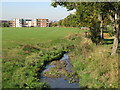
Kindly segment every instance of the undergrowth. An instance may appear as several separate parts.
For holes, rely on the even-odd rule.
[[[111,45],[97,45],[97,46],[90,41],[91,40],[87,38],[83,38],[81,42],[80,39],[77,45],[75,50],[74,50],[70,53],[69,54],[71,58],[71,61],[73,65],[73,70],[78,74],[79,78],[79,80],[80,86],[84,87],[93,88],[118,88],[118,55],[111,56]]]

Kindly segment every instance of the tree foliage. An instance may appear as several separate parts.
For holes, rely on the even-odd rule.
[[[98,43],[96,42],[100,41],[100,43],[103,38],[103,30],[107,25],[112,23],[113,24],[114,36],[115,36],[112,52],[112,54],[115,54],[117,50],[118,46],[119,38],[119,33],[120,29],[119,31],[120,16],[119,18],[120,14],[120,3],[118,2],[54,2],[51,4],[53,7],[57,7],[59,5],[66,8],[68,11],[71,10],[75,9],[76,11],[76,19],[75,21],[73,20],[75,19],[71,18],[72,19],[70,22],[69,18],[68,18],[63,21],[68,23],[66,24],[65,22],[65,26],[70,26],[72,25],[72,21],[77,22],[78,23],[73,23],[79,26],[81,26],[90,27],[91,29],[91,35],[93,42]],[[96,34],[99,34],[100,38],[99,38],[95,36],[99,36]],[[71,16],[70,14],[69,17]],[[98,29],[99,27],[99,31]],[[94,40],[93,38],[94,36]]]
[[[72,14],[69,15],[65,18],[64,19],[59,21],[58,24],[59,26],[70,27],[79,27],[79,22],[80,24],[78,17],[76,15]]]
[[[0,23],[0,27],[9,27],[9,23]]]

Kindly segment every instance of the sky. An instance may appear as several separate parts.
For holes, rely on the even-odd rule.
[[[49,5],[51,5],[51,2],[46,1],[44,2],[40,1],[42,2],[31,2],[33,1],[29,2],[9,2],[5,1],[7,2],[2,2],[2,18],[0,18],[1,19],[9,20],[15,18],[32,18],[30,19],[37,18],[47,18],[52,21],[57,21],[66,17],[71,13],[73,13],[73,11],[67,11],[67,9],[59,6],[56,8],[55,8]]]

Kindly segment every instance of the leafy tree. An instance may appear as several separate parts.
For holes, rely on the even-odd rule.
[[[52,22],[50,22],[49,25],[49,27],[52,27]]]
[[[71,2],[66,3],[68,2],[55,2],[51,4],[55,7],[58,5],[65,7],[69,10],[77,9],[76,10],[76,18],[74,18],[75,23],[74,21],[73,23],[80,27],[90,27],[90,28],[95,30],[95,27],[93,27],[95,23],[92,22],[94,22],[98,23],[99,19],[98,21],[98,17],[96,7],[96,3],[92,3],[88,2],[90,3],[80,2],[75,2],[77,3]],[[71,24],[73,20],[68,20],[70,24],[71,25],[73,24]],[[96,39],[98,38],[96,36],[92,36]],[[97,40],[95,40],[91,39],[93,40],[93,42]],[[93,30],[90,32],[93,33]],[[93,35],[95,34],[90,34]]]
[[[63,25],[61,26],[70,27],[78,27],[79,25],[78,26],[79,23],[77,19],[77,16],[73,14],[68,15],[65,19],[59,21],[59,24]]]
[[[112,55],[116,53],[118,47],[119,37],[119,30],[120,32],[119,28],[120,20],[119,18],[120,14],[120,3],[106,2],[102,3],[94,2],[53,2],[51,5],[55,7],[57,7],[57,5],[59,5],[63,7],[65,7],[68,9],[66,10],[71,10],[76,9],[77,14],[76,14],[79,19],[78,21],[81,21],[80,26],[87,26],[91,28],[92,29],[94,28],[95,32],[96,31],[98,30],[95,30],[96,27],[93,25],[96,23],[100,23],[100,25],[98,25],[100,28],[100,39],[103,39],[103,28],[104,22],[108,20],[109,18],[113,24],[114,35],[115,37],[113,45],[112,54]],[[92,32],[93,34],[93,31]]]
[[[106,2],[108,3],[104,3],[104,7],[102,8],[108,15],[108,16],[112,23],[114,35],[114,38],[115,36],[114,41],[111,55],[113,55],[117,52],[119,40],[119,35],[120,31],[119,33],[120,29],[119,26],[120,28],[120,3],[118,2]]]
[[[4,23],[3,22],[2,27],[9,27],[9,24],[8,23]]]
[[[62,20],[59,20],[58,22],[58,26],[62,26]]]
[[[120,3],[107,3],[106,7],[108,10],[108,12],[110,16],[110,18],[113,24],[114,38],[115,36],[112,50],[112,54],[110,55],[113,55],[117,52],[119,40],[120,26]],[[108,8],[109,5],[110,8]]]
[[[54,27],[58,26],[57,22],[52,22],[52,27]]]

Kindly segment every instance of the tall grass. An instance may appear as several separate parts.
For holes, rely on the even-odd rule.
[[[76,50],[70,53],[71,59],[73,66],[73,70],[76,71],[79,77],[79,82],[82,87],[95,88],[118,88],[118,55],[111,56],[111,45],[97,45],[97,46],[90,42],[90,40],[86,38],[86,42],[83,38],[82,41],[79,41],[79,45],[77,45]]]

